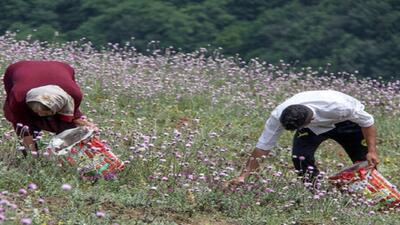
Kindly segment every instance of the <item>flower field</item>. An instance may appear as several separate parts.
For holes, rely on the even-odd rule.
[[[129,43],[123,46],[110,44],[102,49],[95,49],[85,40],[56,44],[28,40],[17,41],[12,33],[0,37],[0,69],[3,73],[7,65],[22,59],[58,60],[70,63],[75,69],[77,80],[85,95],[80,109],[100,128],[100,137],[125,163],[125,170],[112,180],[100,180],[94,183],[80,180],[74,168],[60,167],[42,155],[38,158],[28,156],[25,160],[19,150],[19,142],[9,123],[2,116],[0,129],[0,224],[264,224],[296,224],[300,225],[333,224],[400,224],[400,209],[388,209],[369,205],[365,199],[359,199],[336,190],[324,179],[318,192],[311,193],[296,176],[291,161],[290,147],[292,133],[285,132],[273,154],[263,162],[261,169],[244,184],[237,187],[223,188],[224,183],[238,174],[254,147],[270,111],[284,99],[300,91],[323,89],[334,89],[354,96],[364,103],[368,112],[374,115],[378,132],[378,149],[381,162],[379,171],[394,184],[400,184],[399,170],[400,152],[400,81],[385,82],[380,80],[356,78],[357,72],[330,73],[328,64],[318,68],[300,68],[284,63],[273,65],[255,60],[245,63],[238,57],[225,57],[218,52],[203,49],[190,53],[182,53],[173,49],[159,50],[155,43],[149,43],[147,54],[138,53]],[[344,151],[335,142],[325,142],[317,152],[317,159],[323,175],[328,176],[351,164]],[[52,136],[44,131],[42,141],[46,143]]]

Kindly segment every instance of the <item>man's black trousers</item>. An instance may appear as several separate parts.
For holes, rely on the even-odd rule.
[[[306,173],[312,177],[316,177],[319,173],[319,171],[315,164],[315,158],[314,156],[317,149],[322,142],[328,139],[334,140],[342,146],[353,163],[358,161],[362,161],[366,160],[366,154],[368,153],[368,149],[360,127],[358,124],[350,121],[346,121],[335,124],[335,128],[327,132],[317,135],[307,128],[302,129],[297,131],[294,136],[293,141],[292,157],[295,168],[300,176],[306,174]]]

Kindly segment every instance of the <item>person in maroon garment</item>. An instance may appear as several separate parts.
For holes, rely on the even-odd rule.
[[[35,136],[42,130],[52,132],[57,134],[67,129],[73,128],[77,126],[86,126],[95,127],[95,125],[84,119],[79,107],[82,99],[82,93],[75,79],[74,69],[67,64],[55,61],[21,61],[8,66],[5,72],[3,80],[6,93],[6,99],[3,107],[5,118],[12,123],[17,135],[22,138],[23,143],[26,149],[37,152],[37,146],[35,143]]]

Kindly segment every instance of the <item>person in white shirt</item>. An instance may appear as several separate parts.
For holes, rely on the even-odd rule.
[[[240,175],[229,181],[227,185],[236,185],[244,182],[247,177],[255,170],[259,167],[258,161],[262,158],[266,157],[275,146],[280,136],[284,130],[296,130],[293,140],[292,153],[292,157],[295,168],[300,176],[308,175],[311,178],[315,178],[320,173],[315,164],[314,154],[320,144],[327,139],[332,139],[339,143],[344,149],[353,162],[368,160],[369,166],[374,167],[379,163],[376,147],[376,132],[373,116],[364,111],[364,106],[361,102],[354,98],[341,92],[330,90],[320,90],[318,91],[308,91],[299,93],[286,100],[275,108],[266,122],[264,130],[260,137],[256,146]]]

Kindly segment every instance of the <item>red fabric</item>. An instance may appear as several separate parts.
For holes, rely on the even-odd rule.
[[[75,80],[74,69],[67,64],[55,61],[20,61],[9,66],[6,70],[3,80],[6,93],[6,100],[3,108],[6,119],[11,122],[16,130],[18,135],[21,135],[17,123],[30,127],[29,135],[35,130],[46,130],[52,132],[58,133],[70,127],[74,127],[71,120],[75,118],[80,118],[82,114],[79,109],[82,98],[82,93]],[[66,118],[61,118],[60,115],[56,115],[51,118],[44,118],[37,115],[29,108],[25,102],[26,94],[30,89],[50,84],[59,86],[73,98],[75,106],[74,117],[70,118],[66,122]],[[23,134],[24,136],[29,134]]]
[[[70,122],[74,121],[72,120],[75,119],[74,116],[59,115],[58,116],[61,121]]]

